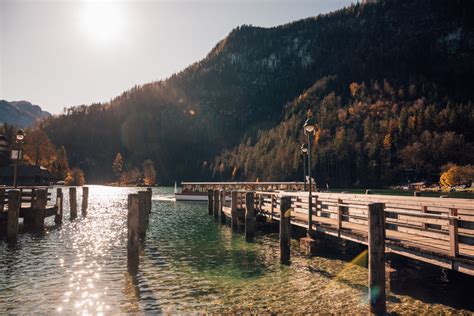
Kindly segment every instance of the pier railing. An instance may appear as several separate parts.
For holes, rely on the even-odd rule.
[[[474,275],[474,201],[466,199],[390,196],[315,192],[312,198],[312,231],[329,235],[368,245],[368,220],[369,204],[376,203],[384,203],[385,225],[385,244],[386,252],[390,252],[443,267]],[[308,229],[308,192],[276,192],[254,191],[254,205],[255,213],[262,215],[273,220],[279,220],[279,209],[282,197],[291,197],[291,224]],[[236,191],[236,209],[245,209],[245,191]],[[225,201],[223,207],[225,213],[230,214],[231,210],[231,191],[224,191]]]

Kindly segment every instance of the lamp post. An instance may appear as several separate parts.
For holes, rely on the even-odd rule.
[[[303,156],[303,166],[304,184],[304,191],[308,190],[307,189],[306,184],[306,157],[308,153],[308,145],[305,143],[303,143],[301,147],[301,151]]]
[[[315,132],[315,121],[311,115],[305,122],[303,128],[304,126],[304,132],[307,136],[307,140],[308,146],[307,150],[308,154],[308,174],[309,180],[308,201],[308,237],[312,237],[310,235],[312,228],[312,189],[311,166],[311,137]]]
[[[17,148],[16,150],[12,150],[12,153],[11,158],[15,161],[14,168],[14,188],[17,188],[17,177],[18,161],[23,158],[22,157],[22,145],[26,136],[26,134],[23,129],[19,129],[16,133],[15,140],[16,140]]]

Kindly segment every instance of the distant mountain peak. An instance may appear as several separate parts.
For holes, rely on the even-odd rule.
[[[42,110],[40,106],[32,104],[31,102],[23,100],[19,101],[12,101],[0,100],[0,123],[5,123],[17,126],[18,127],[30,127],[34,125],[37,121],[47,117],[51,117],[51,113]]]

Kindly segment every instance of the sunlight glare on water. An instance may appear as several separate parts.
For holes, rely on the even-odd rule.
[[[0,238],[0,312],[15,313],[101,313],[108,314],[144,311],[165,312],[255,312],[264,313],[313,312],[366,313],[367,309],[367,268],[348,263],[353,259],[349,256],[324,255],[320,257],[307,258],[299,255],[297,242],[292,240],[292,264],[286,267],[279,264],[278,234],[259,235],[254,243],[247,243],[242,233],[233,233],[229,227],[220,225],[207,215],[207,204],[200,203],[171,202],[173,188],[154,188],[152,213],[146,239],[141,252],[139,273],[137,277],[128,276],[126,265],[126,234],[127,194],[138,192],[139,188],[120,188],[90,185],[88,216],[69,222],[68,191],[64,191],[65,218],[61,227],[54,226],[53,218],[47,218],[45,234],[21,233],[16,245],[9,245]],[[388,311],[419,313],[453,313],[461,311],[441,304],[429,304],[407,296],[390,293],[388,297]],[[78,203],[82,199],[78,189]]]

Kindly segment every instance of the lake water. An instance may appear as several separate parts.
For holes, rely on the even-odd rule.
[[[362,260],[363,255],[349,253],[344,245],[335,246],[333,251],[323,251],[320,256],[307,258],[299,254],[297,241],[292,241],[292,262],[290,266],[279,265],[278,234],[258,235],[254,243],[247,243],[242,233],[233,233],[229,227],[220,225],[207,215],[207,204],[164,201],[172,195],[172,188],[154,188],[150,225],[142,251],[138,277],[128,276],[126,262],[126,234],[127,194],[136,192],[139,188],[122,188],[90,186],[88,217],[69,222],[68,195],[65,190],[65,217],[62,227],[55,227],[52,218],[47,219],[45,234],[22,233],[15,245],[8,245],[2,236],[0,240],[0,313],[98,313],[109,314],[150,311],[168,313],[201,312],[221,313],[226,312],[285,313],[310,312],[365,313],[367,309],[367,268],[349,263]],[[394,292],[388,293],[388,311],[398,313],[472,313],[474,308],[472,300],[473,278],[434,268],[411,267],[412,275]]]

